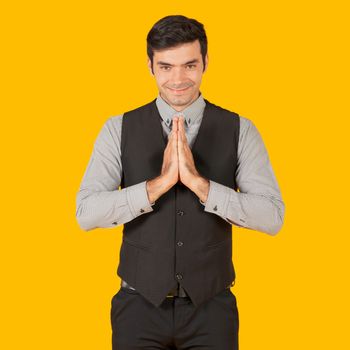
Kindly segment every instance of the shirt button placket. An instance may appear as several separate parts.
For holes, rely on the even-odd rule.
[[[175,278],[179,281],[183,279],[183,275],[182,274],[178,272],[177,274],[176,272]],[[180,217],[184,216],[185,212],[182,210],[178,210],[177,213]],[[180,240],[176,242],[177,246],[177,247],[181,247],[185,244]],[[182,261],[180,257],[179,263],[180,262]],[[180,224],[179,226],[181,226]]]

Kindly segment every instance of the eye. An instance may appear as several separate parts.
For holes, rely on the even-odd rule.
[[[190,68],[188,69],[193,69],[197,66],[195,65],[191,64],[193,65],[190,65],[186,66]]]
[[[166,71],[169,70],[170,70],[170,66],[161,66],[161,69]]]

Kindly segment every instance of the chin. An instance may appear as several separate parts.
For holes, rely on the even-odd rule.
[[[181,98],[182,97],[178,98],[171,98],[170,101],[175,105],[181,106],[184,105],[188,104],[192,99],[193,98],[183,98],[185,97]]]

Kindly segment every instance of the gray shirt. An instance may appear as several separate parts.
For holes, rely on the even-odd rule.
[[[199,200],[203,207],[204,211],[217,215],[232,225],[260,231],[272,235],[277,234],[283,223],[285,208],[276,178],[272,169],[268,154],[261,136],[252,121],[240,115],[240,130],[238,146],[238,164],[235,176],[239,192],[209,179],[209,191],[206,203]],[[94,144],[93,150],[78,191],[76,199],[76,217],[80,227],[86,231],[98,228],[109,228],[124,224],[141,215],[147,215],[154,210],[149,200],[146,188],[146,181],[121,189],[120,186],[122,174],[121,153],[120,145],[123,114],[109,117],[100,130]],[[160,114],[164,136],[168,137],[172,127],[172,118],[177,115],[183,115],[185,119],[185,130],[188,143],[191,149],[202,120],[205,102],[201,92],[199,97],[189,106],[179,113],[174,109],[158,94],[156,104]]]

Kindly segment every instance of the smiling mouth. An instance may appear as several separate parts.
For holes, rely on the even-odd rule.
[[[185,91],[190,88],[188,87],[187,87],[183,89],[177,89],[167,88],[170,90],[175,93],[180,93]]]

